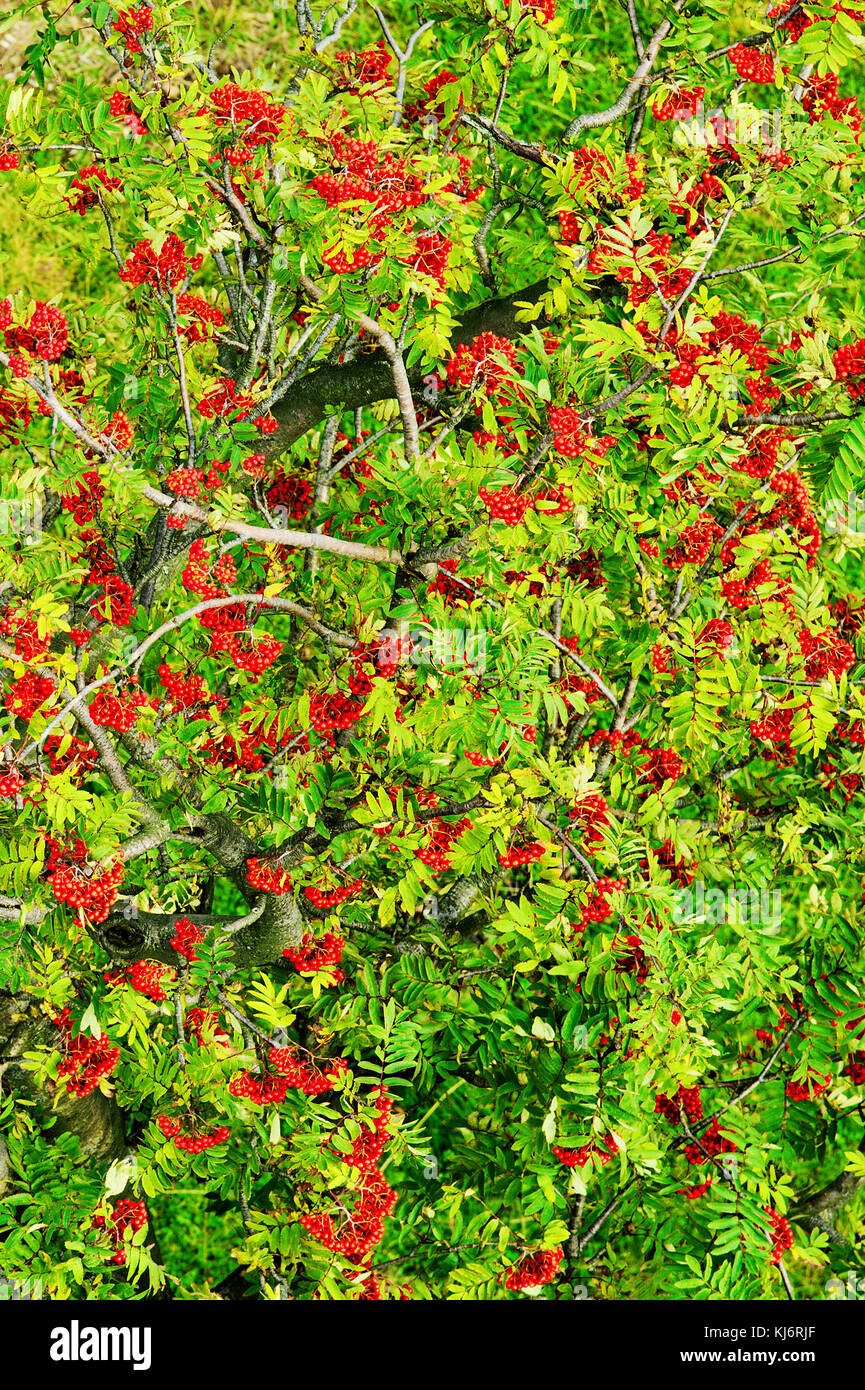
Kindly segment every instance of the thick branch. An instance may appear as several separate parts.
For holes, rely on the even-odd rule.
[[[383,400],[396,399],[397,394],[392,367],[384,352],[380,349],[350,364],[322,366],[298,380],[271,411],[279,423],[279,430],[263,438],[260,448],[270,456],[279,455],[292,443],[318,424],[328,414],[328,406],[354,410]],[[511,294],[488,301],[467,312],[455,329],[452,338],[454,346],[468,342],[486,331],[513,340],[527,330],[527,325],[517,322],[518,305],[536,303],[547,292],[548,282],[544,279]],[[412,389],[422,386],[425,370],[418,366],[408,370],[407,380]]]

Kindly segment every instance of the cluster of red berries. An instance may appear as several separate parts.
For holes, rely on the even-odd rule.
[[[566,569],[568,577],[585,584],[589,590],[605,587],[607,582],[601,566],[601,555],[591,547],[587,547],[582,553],[574,556],[567,562]]]
[[[62,311],[55,306],[38,302],[27,326],[27,331],[33,343],[31,350],[39,360],[54,362],[68,349],[68,323]]]
[[[689,1200],[694,1200],[706,1194],[712,1186],[713,1178],[711,1175],[703,1182],[689,1187],[678,1188],[675,1190]]]
[[[194,322],[177,326],[179,334],[191,342],[199,342],[208,340],[210,328],[224,326],[225,316],[222,311],[201,296],[187,292],[177,296],[176,307],[178,317],[191,317]]]
[[[540,842],[529,842],[521,846],[516,846],[498,855],[500,865],[507,868],[525,865],[535,862],[542,858],[547,849],[546,845]]]
[[[656,1093],[655,1102],[655,1113],[661,1114],[674,1125],[681,1124],[683,1116],[692,1123],[703,1118],[702,1102],[699,1086],[688,1088],[680,1086],[676,1095],[672,1097]]]
[[[74,519],[79,525],[83,525],[95,519],[100,510],[105,491],[97,471],[93,470],[84,473],[77,481],[76,491],[66,491],[61,496],[62,506],[73,514]]]
[[[479,490],[479,496],[489,512],[492,519],[502,521],[509,525],[517,525],[521,523],[532,504],[531,496],[518,494],[509,486],[493,492],[482,486]]]
[[[455,576],[460,563],[459,559],[450,559],[439,562],[436,578],[430,582],[427,591],[430,595],[437,593],[442,595],[448,607],[468,606],[475,595],[475,590],[483,585],[484,580],[473,576],[471,580],[462,581]]]
[[[120,278],[133,286],[147,284],[164,293],[175,290],[191,272],[200,268],[204,257],[200,254],[188,257],[185,245],[176,233],[169,233],[158,253],[154,249],[152,242],[148,240],[139,240],[120,272]]]
[[[114,558],[109,551],[101,532],[94,527],[83,527],[80,532],[82,548],[78,558],[82,565],[85,561],[89,567],[86,578],[82,581],[83,585],[102,585],[116,577],[116,568]]]
[[[724,535],[724,528],[709,517],[705,517],[680,531],[677,544],[668,550],[663,563],[672,570],[680,570],[685,564],[702,565],[709,555],[715,542]]]
[[[145,693],[135,686],[118,696],[106,689],[99,690],[88,708],[90,715],[96,725],[112,728],[121,733],[129,731],[137,722],[142,706],[151,707],[152,703]]]
[[[210,1131],[199,1131],[196,1127],[190,1132],[183,1132],[181,1122],[163,1115],[157,1118],[157,1124],[165,1137],[174,1140],[176,1147],[182,1151],[196,1155],[225,1142],[230,1138],[230,1129],[226,1126],[220,1126]]]
[[[347,1070],[347,1063],[342,1059],[334,1060],[325,1072],[300,1059],[294,1047],[271,1048],[270,1061],[275,1070],[255,1076],[245,1071],[233,1078],[229,1086],[229,1093],[236,1098],[246,1099],[257,1105],[263,1106],[283,1103],[290,1088],[299,1090],[305,1095],[318,1095],[333,1089],[340,1076]]]
[[[865,1084],[865,1051],[858,1050],[850,1054],[845,1065],[842,1070],[842,1074],[848,1076],[852,1084],[857,1087]]]
[[[582,906],[580,923],[576,927],[577,932],[583,932],[590,923],[599,923],[606,920],[613,911],[609,898],[612,893],[625,891],[627,882],[623,879],[615,879],[605,876],[598,879],[588,890],[586,901]]]
[[[814,1100],[822,1093],[828,1089],[832,1082],[831,1073],[827,1073],[820,1080],[817,1074],[810,1074],[803,1083],[788,1081],[785,1088],[785,1093],[788,1099],[794,1103]]]
[[[17,769],[6,765],[4,770],[0,775],[0,797],[10,799],[19,795],[26,783]]]
[[[677,357],[677,365],[669,374],[670,383],[686,389],[695,376],[704,374],[712,360],[725,350],[741,352],[755,371],[762,372],[769,362],[769,352],[763,341],[759,325],[747,323],[740,315],[721,311],[712,318],[712,326],[701,334],[699,343],[684,338],[674,331],[668,337],[665,345]],[[706,175],[686,196],[683,211],[698,224],[696,203],[709,197],[720,198],[724,188],[716,178]],[[777,393],[768,378],[749,379],[747,383],[752,390],[768,394],[770,399]],[[651,331],[644,322],[637,325],[644,336],[651,337]],[[673,293],[674,285],[668,281],[665,293]],[[647,240],[653,245],[651,233]]]
[[[386,1086],[373,1089],[370,1098],[377,1114],[372,1129],[366,1129],[354,1140],[350,1154],[345,1159],[350,1166],[359,1168],[364,1174],[372,1174],[381,1160],[389,1134],[393,1103]]]
[[[190,962],[194,962],[199,959],[195,951],[195,946],[201,943],[205,937],[204,931],[184,917],[176,920],[174,924],[174,933],[170,942],[171,947],[180,955],[184,957]]]
[[[659,643],[651,645],[650,657],[653,670],[657,673],[675,675],[679,672],[680,667],[676,665],[671,666],[672,649]]]
[[[113,30],[123,36],[127,53],[134,54],[141,52],[140,37],[153,30],[153,11],[147,4],[123,11],[119,11],[113,22]]]
[[[210,580],[210,557],[204,540],[195,540],[189,548],[187,564],[182,572],[181,579],[184,587],[204,599],[212,599],[226,596],[225,590]],[[217,610],[220,614],[220,621],[225,622],[225,610]],[[227,572],[233,574],[233,561]],[[222,559],[231,560],[231,556],[226,556]]]
[[[550,410],[548,419],[549,427],[553,435],[552,446],[563,458],[575,459],[584,456],[593,467],[598,460],[602,459],[617,442],[614,436],[608,435],[596,437],[590,433],[590,426],[583,423],[577,409],[571,406],[566,406]]]
[[[502,755],[501,750],[497,756],[487,756],[474,751],[468,751],[464,750],[463,756],[474,765],[480,767],[490,767],[495,766],[501,761]],[[507,747],[507,740],[503,740],[503,746]]]
[[[109,99],[109,111],[114,118],[122,120],[135,135],[147,132],[147,126],[136,114],[133,109],[128,95],[120,90],[114,90]]]
[[[287,871],[272,861],[252,857],[247,860],[247,868],[246,879],[251,886],[261,891],[278,895],[288,893],[292,886],[292,881]]]
[[[180,709],[191,709],[198,705],[210,705],[214,699],[202,677],[193,672],[188,672],[185,677],[178,672],[172,672],[169,666],[163,662],[158,669],[159,682],[168,692],[175,706]]]
[[[504,1281],[507,1289],[515,1291],[537,1288],[554,1281],[563,1258],[563,1252],[560,1247],[554,1250],[536,1251],[526,1255],[508,1272]]]
[[[750,731],[753,738],[766,740],[775,743],[789,746],[792,732],[792,722],[795,711],[789,707],[773,710],[765,715],[762,719],[751,721],[750,726]]]
[[[40,634],[40,622],[37,616],[21,609],[10,608],[3,610],[3,616],[0,620],[0,633],[14,639],[15,654],[22,662],[29,663],[42,660],[47,654],[50,646],[52,633],[48,630],[43,630]]]
[[[208,394],[197,403],[196,409],[205,419],[222,418],[230,415],[239,420],[244,419],[254,405],[253,397],[237,391],[235,379],[223,376]],[[264,417],[256,422],[257,428],[262,429]]]
[[[349,729],[356,723],[361,711],[362,704],[339,692],[328,694],[312,693],[310,703],[310,726],[319,734],[328,734],[334,731]]]
[[[467,344],[460,344],[446,365],[447,378],[453,388],[459,387],[477,392],[482,388],[490,395],[500,400],[510,398],[510,392],[514,385],[516,369],[516,348],[513,343],[490,332],[484,332]]]
[[[786,430],[769,429],[763,431],[748,443],[748,447],[731,465],[735,471],[743,473],[752,478],[759,479],[770,477],[778,467],[780,449],[789,436]]]
[[[304,894],[308,901],[316,907],[322,910],[331,910],[362,890],[364,885],[362,879],[356,879],[326,892],[314,886],[304,888]]]
[[[369,223],[370,229],[378,236],[391,225],[394,215],[422,205],[426,200],[425,178],[410,171],[405,160],[382,154],[375,141],[364,141],[345,137],[341,131],[327,137],[334,172],[317,175],[310,186],[331,208],[346,202],[369,202],[374,212]]]
[[[745,408],[745,413],[754,414],[771,411],[773,402],[781,398],[781,390],[766,373],[753,377],[747,377],[744,382],[750,398],[750,402]]]
[[[266,472],[267,459],[265,454],[253,454],[243,461],[241,466],[248,475],[258,481],[263,481]]]
[[[450,853],[455,843],[465,831],[471,828],[471,820],[467,818],[448,822],[438,817],[428,825],[428,840],[424,847],[417,852],[417,858],[434,872],[444,872],[451,867]]]
[[[162,984],[163,978],[168,976],[169,980],[173,980],[175,973],[172,968],[158,962],[141,960],[126,966],[123,970],[115,973],[103,972],[103,978],[108,984],[113,986],[123,982],[128,983],[135,990],[155,1002],[163,1002],[168,996]]]
[[[0,172],[7,172],[20,168],[20,156],[18,152],[11,148],[5,145],[0,151]]]
[[[288,1091],[289,1083],[285,1077],[266,1072],[257,1077],[242,1070],[229,1084],[229,1093],[236,1098],[249,1100],[253,1104],[264,1106],[281,1104],[285,1099]]]
[[[256,640],[248,639],[235,633],[217,632],[213,635],[211,651],[215,654],[222,651],[227,652],[236,668],[249,674],[255,679],[276,662],[285,643],[267,635]]]
[[[728,51],[728,58],[735,68],[740,78],[759,84],[772,84],[775,79],[775,68],[774,59],[771,53],[761,51],[755,46],[748,47],[740,43]]]
[[[740,315],[722,310],[712,318],[712,331],[704,336],[704,342],[714,353],[724,348],[740,352],[747,358],[751,367],[760,372],[767,366],[769,359],[768,350],[763,342],[761,330],[758,324],[749,323]]]
[[[794,538],[807,557],[807,565],[810,569],[823,540],[813,512],[813,504],[806,484],[799,474],[788,470],[775,472],[780,445],[788,437],[786,431],[766,430],[732,466],[737,470],[759,478],[769,477],[769,488],[778,495],[779,501],[760,520],[744,527],[722,547],[721,557],[726,566],[736,563],[737,552],[745,536],[765,530],[772,531],[786,522],[790,525]],[[747,581],[747,593],[754,589],[756,583],[764,583],[775,578],[766,561],[761,561]],[[792,615],[794,610],[787,600],[787,592],[779,585],[780,592],[769,600],[782,603]],[[731,586],[730,592],[743,593],[742,581],[738,581],[738,588]],[[738,601],[733,606],[741,607],[749,605]],[[737,511],[746,505],[744,501],[738,504]]]
[[[692,273],[683,266],[671,267],[672,235],[651,230],[644,239],[625,246],[618,241],[602,242],[591,251],[588,267],[589,272],[598,275],[613,272],[620,283],[628,286],[628,302],[636,306],[643,304],[659,290],[669,300],[675,301],[686,287]],[[683,384],[678,376],[671,375],[672,384]],[[678,338],[673,341],[678,346]]]
[[[404,111],[404,118],[406,122],[414,123],[433,117],[440,122],[444,118],[445,110],[443,101],[432,106],[437,94],[443,87],[459,80],[456,74],[448,71],[443,71],[432,78],[424,84],[423,89],[425,97],[416,102],[406,104]],[[458,103],[462,107],[462,97]]]
[[[302,1059],[295,1048],[288,1046],[279,1048],[271,1048],[269,1055],[270,1064],[278,1075],[286,1080],[288,1087],[299,1090],[306,1095],[319,1095],[333,1089],[340,1077],[347,1073],[348,1065],[344,1059],[334,1059],[328,1062],[327,1068],[323,1070]]]
[[[733,609],[744,610],[759,602],[761,606],[769,602],[779,603],[792,616],[794,612],[789,584],[778,579],[767,560],[760,560],[744,579],[726,580],[722,583],[722,593]],[[765,590],[771,584],[775,584],[775,590],[767,594]]]
[[[95,597],[90,608],[91,616],[102,622],[109,622],[117,626],[128,626],[136,610],[132,587],[117,576],[108,575],[101,582],[103,593]]]
[[[445,276],[453,243],[439,232],[428,234],[421,234],[417,236],[413,250],[403,259],[413,274],[420,274],[431,278],[442,288],[445,284]]]
[[[300,1220],[305,1229],[326,1248],[354,1262],[362,1261],[383,1238],[385,1220],[396,1204],[397,1196],[378,1171],[363,1174],[355,1190],[357,1195],[353,1208],[349,1209],[341,1204],[344,1215],[339,1215],[335,1226],[333,1217],[327,1214],[303,1215]]]
[[[274,102],[264,91],[240,87],[230,82],[210,93],[212,111],[203,113],[211,115],[217,127],[230,126],[234,140],[224,152],[224,157],[231,166],[236,168],[250,161],[259,146],[270,144],[279,137],[288,111],[284,105]],[[211,160],[216,161],[220,156],[214,155]]]
[[[717,1120],[713,1120],[709,1126],[704,1130],[698,1142],[686,1146],[684,1151],[688,1164],[697,1165],[710,1160],[720,1154],[736,1152],[737,1147],[735,1142],[719,1130]]]
[[[227,734],[214,738],[208,738],[201,750],[201,756],[206,761],[217,763],[226,768],[242,768],[249,771],[257,771],[263,766],[265,750],[274,753],[293,741],[291,728],[285,728],[280,732],[278,720],[273,718],[268,725],[256,721],[253,708],[246,704],[240,712],[237,725],[239,737]],[[220,697],[212,702],[217,710],[223,709],[227,701]],[[298,746],[308,752],[308,742],[305,735]]]
[[[344,68],[346,88],[350,93],[357,94],[359,88],[384,83],[388,80],[388,70],[393,58],[384,40],[379,40],[373,48],[359,52],[342,50],[335,53],[335,58]]]
[[[523,13],[530,12],[538,24],[546,25],[554,20],[556,15],[556,0],[520,0],[521,9]]]
[[[601,201],[606,205],[637,201],[646,190],[645,180],[641,178],[642,166],[639,155],[626,154],[624,160],[624,172],[617,174],[608,155],[597,146],[583,146],[574,152],[574,173],[567,185],[569,194],[582,204],[588,200]],[[578,218],[571,212],[559,212],[563,244],[575,244],[579,241],[580,225]]]
[[[59,841],[45,834],[45,839],[48,852],[44,867],[45,875],[50,875],[60,866],[71,863],[81,866],[85,866],[88,856],[88,849],[86,843],[78,837],[74,837],[74,843]]]
[[[225,480],[223,476],[231,466],[228,462],[216,462],[206,469],[196,468],[183,468],[172,471],[165,479],[165,486],[177,496],[195,500],[201,496],[203,490],[211,490],[222,485]]]
[[[459,198],[468,204],[479,200],[484,192],[481,184],[471,187],[470,178],[473,162],[470,157],[459,154],[456,156],[459,172],[458,178],[446,185],[442,191],[450,193]]]
[[[805,628],[798,636],[798,640],[801,652],[807,659],[805,668],[806,676],[809,680],[822,680],[831,672],[836,678],[840,678],[855,662],[855,648],[832,630],[825,630],[814,633]]]
[[[822,542],[822,537],[812,509],[812,502],[806,483],[797,473],[789,471],[777,474],[770,479],[769,488],[779,495],[779,501],[764,518],[763,525],[768,529],[778,526],[785,520],[791,525],[797,543],[807,556],[807,567],[811,569]]]
[[[775,31],[786,30],[789,40],[795,43],[801,35],[815,20],[805,13],[795,0],[781,0],[767,11],[767,18],[778,19]],[[792,11],[788,18],[778,18],[788,12]],[[829,18],[831,23],[834,19],[834,15]],[[838,0],[835,0],[836,10],[838,6]]]
[[[732,626],[728,621],[721,619],[710,619],[697,636],[697,644],[709,644],[714,648],[717,655],[722,655],[732,643],[734,638],[734,631]]]
[[[301,974],[329,971],[337,983],[345,977],[339,967],[345,942],[343,936],[328,932],[319,940],[306,933],[297,948],[285,948],[282,953],[295,967]]]
[[[377,264],[383,259],[382,255],[374,253],[369,245],[363,245],[356,248],[350,257],[347,252],[333,247],[324,252],[322,256],[323,261],[333,273],[343,275],[350,274]]]
[[[55,362],[68,350],[68,323],[62,311],[55,306],[37,300],[34,311],[26,325],[11,326],[12,307],[10,299],[2,301],[0,325],[3,329],[5,344],[10,353],[10,367],[15,377],[20,378],[26,377],[32,370],[31,357],[47,362]]]
[[[0,632],[5,636],[14,638],[15,653],[22,661],[27,663],[40,660],[47,654],[51,639],[50,633],[46,631],[40,635],[38,617],[23,610],[12,607],[3,610],[0,619]]]
[[[595,731],[590,737],[588,741],[590,747],[596,747],[604,744],[608,746],[611,752],[619,750],[626,755],[634,749],[640,749],[644,747],[645,741],[635,729],[625,731],[600,729]]]
[[[582,1167],[592,1160],[600,1166],[605,1166],[618,1151],[619,1146],[613,1135],[608,1131],[604,1136],[602,1141],[593,1141],[579,1148],[571,1149],[553,1146],[552,1151],[559,1163],[568,1168]]]
[[[698,107],[705,93],[705,88],[700,86],[692,89],[684,88],[679,89],[666,98],[662,102],[654,101],[651,108],[654,118],[659,121],[666,122],[675,119],[682,119],[690,115],[696,115]]]
[[[364,1130],[354,1141],[348,1154],[332,1152],[351,1169],[358,1169],[360,1175],[354,1189],[355,1205],[349,1210],[346,1199],[338,1202],[339,1214],[335,1220],[330,1214],[301,1215],[300,1220],[305,1229],[326,1248],[356,1263],[364,1260],[383,1237],[385,1219],[391,1213],[396,1202],[396,1193],[388,1185],[378,1167],[389,1134],[392,1104],[386,1088],[382,1087],[372,1093],[376,1114],[373,1130]]]
[[[56,902],[75,908],[80,908],[93,924],[107,920],[110,909],[118,895],[117,891],[124,874],[122,859],[103,871],[89,870],[77,864],[62,865],[55,869],[49,880]]]
[[[298,474],[286,474],[280,471],[266,493],[266,499],[270,510],[277,512],[281,509],[289,519],[299,521],[305,519],[312,505],[312,489],[310,483]]]
[[[134,1234],[147,1224],[148,1217],[145,1202],[132,1199],[121,1199],[115,1205],[113,1215],[109,1217],[100,1212],[93,1216],[93,1227],[106,1229],[112,1240],[114,1247],[111,1263],[121,1266],[126,1262],[123,1237],[127,1229]]]
[[[98,165],[92,164],[82,168],[71,182],[71,188],[77,190],[77,197],[67,196],[65,200],[70,210],[82,216],[91,208],[99,204],[100,198],[99,188],[93,185],[93,180],[105,190],[115,190],[121,187],[121,180],[110,176]]]
[[[836,762],[840,750],[828,749],[826,761],[819,765],[820,775],[826,775],[827,779],[826,785],[831,789],[836,785],[836,780],[840,782],[845,799],[845,805],[860,788],[862,780],[858,773],[841,773]],[[865,746],[865,726],[861,720],[848,721],[841,719],[832,734],[832,741],[841,744],[848,742],[852,744],[854,753]]]
[[[660,553],[658,542],[654,541],[647,537],[637,535],[637,542],[639,549],[650,558],[658,558]]]
[[[778,1264],[786,1251],[792,1247],[794,1240],[793,1231],[787,1219],[781,1214],[772,1208],[765,1208],[771,1224],[771,1238],[773,1247],[770,1264]]]
[[[61,1061],[58,1066],[58,1076],[67,1078],[67,1091],[81,1098],[88,1095],[99,1086],[100,1082],[112,1072],[118,1063],[120,1054],[119,1048],[111,1046],[108,1038],[101,1034],[95,1036],[78,1033],[73,1036],[69,1006],[67,1006],[53,1020],[60,1034]]]
[[[586,845],[603,841],[603,829],[609,825],[609,808],[606,798],[599,794],[588,794],[578,799],[569,810],[569,820],[576,823],[582,832],[583,839]]]
[[[809,117],[809,123],[813,124],[828,116],[833,120],[846,124],[858,140],[862,128],[863,114],[859,107],[856,97],[842,99],[838,92],[838,74],[830,72],[822,76],[812,75],[808,80],[806,90],[802,100],[802,107]]]
[[[574,509],[574,502],[571,490],[568,485],[561,485],[542,489],[534,495],[532,506],[543,515],[570,514]]]
[[[661,748],[648,750],[648,760],[642,765],[641,781],[648,782],[660,791],[666,781],[674,782],[679,779],[684,769],[684,764],[682,759],[674,749]]]

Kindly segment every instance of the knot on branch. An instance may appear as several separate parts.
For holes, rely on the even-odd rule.
[[[243,868],[247,860],[256,853],[256,845],[225,813],[217,812],[194,818],[192,822],[192,831],[199,838],[200,844],[212,854],[222,866],[230,871],[234,871]]]

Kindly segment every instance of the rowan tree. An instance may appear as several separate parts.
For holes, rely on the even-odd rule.
[[[856,490],[865,480],[865,318],[856,284],[865,211],[858,89],[863,13],[834,1],[749,10],[712,0],[629,0],[616,6],[497,0],[283,7],[193,5],[48,2],[13,9],[3,88],[0,213],[18,234],[0,258],[0,443],[4,480],[0,573],[0,1067],[0,1226],[7,1279],[39,1278],[51,1298],[471,1299],[820,1298],[830,1276],[855,1268],[865,1127],[865,1003],[862,997],[865,758],[862,547]]]

